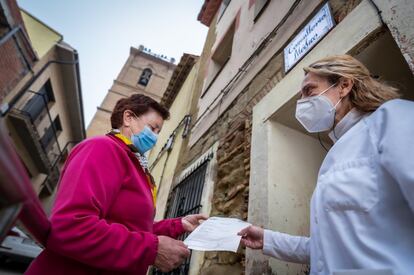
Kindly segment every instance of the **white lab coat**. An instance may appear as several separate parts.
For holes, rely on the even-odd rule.
[[[329,135],[336,141],[325,158],[319,171],[317,183],[311,201],[311,237],[292,236],[287,234],[265,230],[263,253],[287,261],[311,264],[311,274],[330,274],[334,271],[348,269],[391,269],[394,274],[399,275],[414,274],[414,102],[403,100],[392,100],[383,104],[378,110],[368,115],[363,115],[354,109],[339,122],[335,129],[336,140],[333,134]]]

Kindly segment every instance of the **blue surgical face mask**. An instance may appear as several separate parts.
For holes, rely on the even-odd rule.
[[[131,137],[131,141],[141,154],[143,154],[154,147],[157,141],[158,135],[153,132],[148,126],[145,126],[143,130],[139,133],[137,134],[133,134]]]
[[[132,134],[131,139],[132,142],[141,154],[143,154],[154,147],[157,141],[158,135],[153,132],[146,124],[144,128],[141,132],[140,132],[136,134]]]

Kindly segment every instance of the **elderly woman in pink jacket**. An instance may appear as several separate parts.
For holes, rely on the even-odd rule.
[[[87,139],[73,149],[63,169],[51,218],[51,229],[45,250],[33,262],[26,273],[31,275],[36,274],[146,274],[148,267],[153,265],[162,271],[169,271],[180,265],[190,254],[189,249],[180,241],[174,239],[183,233],[193,231],[202,220],[207,218],[203,215],[190,215],[185,217],[154,222],[156,190],[155,185],[146,165],[144,153],[154,146],[164,121],[169,118],[169,112],[155,101],[147,96],[136,94],[118,101],[111,116],[112,132],[106,135]]]

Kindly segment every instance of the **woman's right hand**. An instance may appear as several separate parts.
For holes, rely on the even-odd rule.
[[[184,262],[186,258],[190,256],[190,252],[189,250],[182,241],[175,240],[169,237],[165,236],[158,236],[158,249],[157,254],[154,265],[156,267],[163,272],[168,272],[180,266]]]
[[[245,246],[252,249],[262,249],[263,247],[264,229],[256,226],[251,225],[246,228],[242,229],[238,234],[238,235],[242,236],[241,243]]]

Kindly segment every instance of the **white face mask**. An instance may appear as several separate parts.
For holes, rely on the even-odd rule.
[[[342,98],[333,106],[330,100],[326,97],[321,95],[337,84],[335,83],[319,94],[320,95],[305,98],[297,101],[296,112],[296,118],[303,126],[308,132],[312,133],[321,132],[329,130],[333,127],[334,123],[335,115],[335,111],[336,107],[342,99]]]

